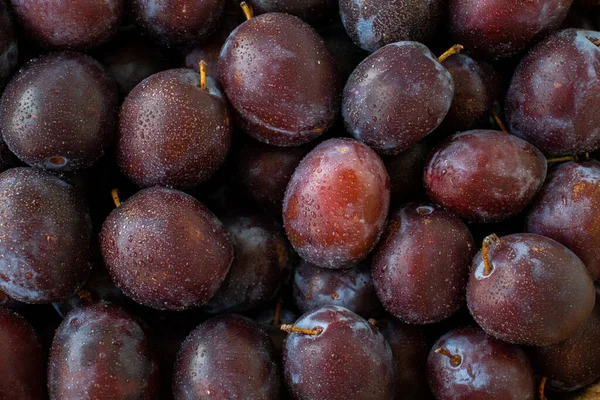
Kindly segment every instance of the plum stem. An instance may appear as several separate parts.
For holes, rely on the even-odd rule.
[[[119,191],[118,189],[114,189],[111,191],[111,195],[114,203],[117,208],[121,206],[121,202],[119,196]]]
[[[461,44],[456,44],[453,46],[441,55],[440,55],[437,60],[440,64],[441,63],[449,57],[455,54],[457,54],[461,52],[464,48]]]
[[[547,159],[547,163],[555,163],[569,161],[577,161],[578,157],[574,155],[570,155],[572,156],[568,156],[556,157]]]
[[[312,329],[310,329],[300,328],[293,325],[288,325],[284,324],[279,328],[283,331],[289,333],[297,333],[309,335],[317,335],[321,333],[322,332],[322,328],[320,327],[316,327]]]
[[[201,90],[207,91],[206,71],[207,65],[202,59],[199,63],[199,68],[200,82],[198,86]]]
[[[443,355],[449,358],[450,360],[450,364],[454,367],[458,367],[462,362],[462,358],[461,356],[457,354],[453,354],[449,351],[443,348],[439,348],[435,350],[435,353]]]
[[[88,303],[92,303],[93,302],[93,298],[92,293],[87,290],[83,289],[77,292],[77,297],[82,300],[83,300]]]
[[[241,7],[244,14],[247,20],[249,20],[254,17],[254,12],[251,6],[244,1],[240,3],[240,7]]]
[[[596,46],[600,46],[600,39],[596,39],[594,38],[588,37],[588,41],[589,40]]]
[[[540,400],[546,400],[545,393],[545,386],[547,381],[547,377],[542,377],[538,388],[538,396]]]
[[[482,246],[482,254],[484,265],[484,270],[483,275],[487,277],[493,272],[493,267],[490,261],[488,256],[489,248],[493,242],[499,242],[499,238],[496,234],[492,234],[484,238]]]
[[[502,120],[496,111],[497,110],[493,110],[492,112],[492,116],[498,126],[502,132],[506,133],[510,133],[509,132],[504,124]]]
[[[281,312],[283,305],[281,298],[277,301],[277,302],[275,310],[275,314],[273,322],[273,325],[278,326],[276,325],[280,325],[281,313]]]

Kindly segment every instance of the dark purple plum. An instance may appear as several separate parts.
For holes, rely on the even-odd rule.
[[[427,193],[432,200],[468,220],[478,222],[497,222],[518,214],[532,201],[543,184],[547,171],[547,162],[542,153],[531,144],[515,136],[498,131],[474,130],[456,134],[439,146],[431,156],[425,168],[424,181]]]
[[[593,41],[600,41],[600,32],[569,29],[554,34],[531,50],[518,66],[513,76],[506,98],[505,110],[510,132],[532,143],[548,156],[574,154],[591,151],[600,148],[600,115],[597,111],[600,106],[600,46]]]
[[[144,37],[130,30],[125,30],[119,34],[110,42],[103,47],[100,53],[99,58],[106,68],[108,72],[117,84],[121,96],[125,96],[144,79],[158,72],[169,69],[172,63],[168,59],[165,51]]]
[[[600,278],[600,249],[596,240],[600,235],[600,162],[593,160],[580,163],[572,162],[559,165],[552,169],[534,204],[530,209],[527,218],[527,231],[549,237],[561,243],[577,254],[587,267],[594,280]]]
[[[191,196],[176,190],[164,188],[152,188],[142,190],[126,201],[111,213],[104,223],[100,237],[102,254],[110,275],[121,290],[138,303],[158,309],[177,310],[201,306],[215,294],[229,271],[233,258],[233,249],[227,234],[220,221],[205,207]]]
[[[502,58],[514,56],[524,52],[537,41],[558,28],[566,17],[573,0],[535,0],[523,2],[500,0],[449,0],[449,6],[450,30],[455,40],[472,51],[489,58]]]
[[[428,385],[426,373],[426,364],[430,348],[430,343],[422,328],[405,324],[393,318],[388,318],[375,321],[375,323],[381,333],[389,344],[393,354],[397,369],[396,400],[402,400],[406,399],[417,400],[432,400],[432,396]]]
[[[506,342],[525,345],[546,346],[568,339],[582,326],[589,316],[594,306],[596,296],[592,279],[583,262],[572,252],[564,246],[550,238],[534,234],[513,234],[499,238],[493,234],[484,240],[482,251],[474,257],[467,289],[467,301],[470,312],[477,323],[489,334]]]
[[[205,0],[201,1],[187,0],[129,0],[129,10],[137,25],[163,45],[172,45],[176,46],[183,45],[205,38],[215,30],[225,9],[225,0]]]
[[[440,0],[340,0],[340,13],[342,21],[348,34],[357,45],[366,50],[372,52],[390,43],[401,41],[409,41],[426,42],[433,38],[443,18],[445,2]]]
[[[346,308],[353,312],[366,318],[374,317],[381,313],[381,305],[375,292],[368,263],[364,262],[350,269],[336,270],[321,268],[304,261],[296,267],[294,276],[293,289],[295,304],[302,313],[311,312],[328,305],[334,305]]]
[[[297,166],[311,149],[310,145],[283,148],[247,140],[233,158],[234,181],[243,193],[258,206],[276,215],[280,215],[287,186]]]
[[[47,55],[29,62],[8,84],[0,102],[0,129],[6,143],[15,155],[30,166],[61,171],[71,171],[88,167],[98,160],[111,144],[117,117],[118,94],[116,85],[101,65],[89,56],[73,52],[60,52]]]
[[[189,335],[180,349],[175,366],[174,389],[174,400],[203,399],[246,399],[279,400],[282,391],[280,377],[280,368],[273,345],[268,335],[259,328],[257,324],[247,318],[235,315],[223,315],[211,319],[203,323]]]
[[[435,323],[451,316],[465,304],[465,288],[468,278],[469,267],[474,254],[474,244],[473,239],[466,225],[456,216],[438,206],[422,203],[410,203],[392,213],[387,227],[378,246],[373,255],[372,266],[373,281],[378,296],[386,310],[397,318],[407,323],[418,324]]]
[[[469,327],[457,329],[449,332],[443,336],[435,343],[430,352],[427,363],[427,371],[429,383],[433,393],[438,400],[495,399],[500,400],[536,400],[535,380],[530,362],[525,353],[520,347],[503,342],[488,335],[478,328]]]
[[[294,256],[285,236],[283,229],[275,220],[261,214],[246,212],[230,213],[222,219],[223,225],[228,232],[234,249],[234,259],[229,272],[217,292],[203,308],[210,313],[239,312],[247,311],[267,304],[273,301],[281,288],[290,277]]]
[[[262,14],[275,12],[291,14],[300,18],[306,22],[315,25],[323,24],[327,19],[335,15],[338,10],[338,0],[248,0],[248,4],[252,7],[255,14]]]
[[[396,381],[396,366],[390,346],[378,330],[364,319],[356,314],[344,308],[336,306],[328,306],[303,315],[295,324],[284,345],[283,356],[285,379],[293,398],[297,400],[321,399],[336,400],[389,400],[394,398]],[[299,330],[309,330],[310,333],[296,332]]]
[[[38,400],[46,398],[46,385],[45,358],[40,341],[34,329],[27,321],[17,314],[5,308],[0,308],[0,399]]]
[[[0,0],[0,93],[17,66],[18,60],[18,53],[17,40],[12,19],[5,0]]]
[[[454,97],[448,113],[438,129],[451,134],[485,125],[489,118],[495,101],[501,100],[502,92],[500,76],[491,65],[476,60],[464,54],[459,54],[448,58],[442,62],[443,67],[447,68],[454,82]]]
[[[561,391],[574,391],[592,383],[600,378],[600,348],[596,345],[600,340],[600,303],[597,303],[592,313],[582,327],[566,340],[549,346],[530,348],[528,353],[532,362],[536,374],[549,378],[547,384],[550,388]]]
[[[111,38],[116,32],[121,23],[124,13],[124,0],[107,0],[103,1],[91,0],[71,0],[67,1],[45,0],[10,0],[17,20],[27,34],[38,44],[46,48],[55,49],[87,49],[98,46]]]
[[[222,48],[219,61],[220,81],[239,118],[240,125],[246,133],[264,143],[280,146],[295,146],[311,141],[329,129],[333,125],[339,110],[341,87],[338,69],[318,33],[297,17],[281,13],[268,13],[249,19],[232,32]]]
[[[111,399],[133,399],[148,400],[157,398],[159,382],[158,367],[153,345],[144,329],[134,317],[120,308],[106,303],[99,303],[78,308],[69,313],[59,327],[54,338],[50,355],[48,369],[48,386],[51,399],[71,400],[80,399],[98,400]]]
[[[330,139],[320,144],[301,161],[289,183],[284,200],[283,217],[288,238],[298,254],[307,261],[321,267],[336,269],[350,267],[365,259],[376,244],[383,230],[389,207],[389,177],[381,160],[375,152],[362,143],[349,139]]]
[[[227,104],[215,82],[210,77],[206,78],[205,88],[201,88],[201,76],[191,69],[174,69],[157,73],[146,79],[130,92],[122,106],[119,123],[119,130],[116,147],[116,160],[123,173],[137,185],[147,187],[158,185],[183,189],[195,186],[207,180],[225,161],[232,139],[232,123]]]
[[[342,113],[347,130],[355,138],[364,142],[375,150],[387,154],[397,154],[409,148],[431,132],[441,123],[450,108],[454,93],[454,83],[448,70],[442,66],[428,48],[418,42],[398,42],[383,47],[365,59],[350,76],[346,84],[343,95]]]
[[[369,54],[368,52],[355,45],[342,26],[334,26],[330,28],[319,32],[323,38],[325,45],[336,62],[339,68],[341,77],[344,83],[354,70]]]
[[[92,240],[91,223],[86,204],[79,192],[69,184],[46,172],[28,168],[12,168],[0,174],[0,276],[0,289],[14,299],[27,303],[47,303],[60,300],[73,294],[84,282],[91,269],[91,248]]]

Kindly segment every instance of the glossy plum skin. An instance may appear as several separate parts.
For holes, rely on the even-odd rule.
[[[168,69],[171,63],[168,61],[163,49],[155,45],[150,41],[142,36],[130,31],[123,31],[102,49],[99,58],[117,85],[121,96],[125,96],[144,79],[158,72]]]
[[[275,12],[291,14],[298,17],[308,23],[315,25],[320,25],[329,17],[335,15],[338,10],[338,0],[249,0],[247,4],[251,5],[256,15]]]
[[[448,113],[438,129],[452,134],[485,125],[493,107],[494,101],[500,101],[503,95],[500,76],[491,65],[483,62],[477,61],[465,54],[456,54],[443,61],[442,65],[448,70],[454,82],[454,96]]]
[[[438,340],[432,348],[427,361],[427,370],[430,387],[438,400],[486,399],[509,400],[533,400],[537,398],[535,393],[535,380],[531,366],[526,354],[520,347],[506,343],[489,336],[478,328],[461,328],[449,332]],[[461,356],[461,361],[459,365],[453,366],[449,357],[434,351],[441,348],[447,350],[453,355]]]
[[[158,187],[142,190],[126,201],[109,215],[102,228],[100,239],[102,254],[110,275],[121,290],[138,303],[158,309],[171,310],[181,310],[202,305],[214,295],[229,271],[233,258],[233,249],[227,234],[220,221],[205,207],[191,196],[176,190]]]
[[[527,231],[549,237],[561,243],[577,254],[587,267],[594,280],[600,278],[600,251],[596,239],[600,234],[600,162],[593,160],[580,163],[572,162],[559,165],[552,169],[535,202],[530,209],[527,218]]]
[[[86,204],[78,191],[69,184],[46,172],[28,168],[13,168],[0,174],[0,214],[3,218],[0,222],[0,289],[14,299],[27,303],[46,303],[63,299],[75,292],[83,283],[91,269],[91,246],[92,240],[91,223]]]
[[[66,1],[44,0],[10,0],[16,19],[30,37],[45,48],[54,49],[88,49],[104,43],[114,35],[121,23],[124,13],[124,0],[108,0],[104,1],[88,0],[72,0]]]
[[[0,102],[0,130],[9,148],[23,161],[32,166],[64,172],[76,170],[88,167],[101,157],[110,145],[113,139],[115,122],[117,117],[118,93],[114,82],[99,63],[87,55],[73,52],[60,52],[47,55],[30,62],[9,82]]]
[[[426,370],[426,364],[430,348],[430,345],[423,329],[419,327],[405,324],[393,318],[386,318],[388,319],[377,320],[376,326],[389,344],[391,348],[397,368],[396,400],[402,400],[406,399],[417,400],[433,400],[427,381]]]
[[[249,135],[264,143],[280,146],[296,146],[313,140],[331,127],[336,119],[340,102],[341,88],[338,69],[319,35],[308,25],[296,17],[280,13],[268,13],[251,18],[233,31],[222,48],[219,61],[220,81],[228,98],[238,114],[241,127]]]
[[[1,0],[0,3],[0,94],[4,87],[8,78],[11,76],[17,66],[18,60],[18,53],[17,40],[14,29],[14,25],[6,4],[5,0]]]
[[[548,156],[567,155],[591,151],[600,148],[600,114],[596,111],[600,105],[600,47],[593,44],[591,40],[600,40],[600,32],[569,29],[554,34],[534,48],[521,62],[514,73],[506,98],[505,111],[510,132],[532,143]]]
[[[456,134],[439,146],[431,156],[425,168],[424,183],[428,195],[432,200],[468,220],[478,222],[494,222],[506,219],[519,213],[530,203],[543,184],[547,171],[546,159],[540,151],[530,144],[515,136],[498,131],[474,130]]]
[[[130,11],[138,26],[139,26],[163,45],[170,45],[177,46],[186,44],[206,37],[214,31],[223,13],[225,6],[225,0],[205,0],[201,1],[187,0],[130,0]]]
[[[444,1],[438,0],[340,0],[340,13],[342,21],[349,35],[358,46],[368,51],[372,52],[390,43],[407,40],[421,42],[427,42],[432,38],[441,22],[445,6]]]
[[[155,74],[145,80],[128,94],[122,106],[119,123],[119,129],[116,147],[116,161],[124,174],[139,186],[146,187],[159,185],[183,189],[193,187],[207,180],[225,160],[232,140],[232,122],[226,102],[213,79],[207,78],[207,92],[198,87],[200,78],[195,71],[187,69],[173,69]]]
[[[573,0],[536,0],[524,2],[519,2],[499,0],[449,0],[449,8],[450,30],[456,41],[472,51],[489,58],[502,58],[514,56],[524,52],[537,41],[558,28],[566,17]]]
[[[600,304],[597,303],[592,313],[582,327],[566,340],[550,346],[529,348],[528,354],[537,375],[548,377],[548,386],[558,391],[574,391],[590,384],[600,378],[600,365],[597,361],[600,357],[600,350],[597,345],[600,338]]]
[[[396,367],[390,346],[378,330],[361,317],[344,308],[336,306],[328,306],[304,315],[293,325],[300,328],[321,330],[317,335],[309,335],[298,333],[290,333],[284,345],[283,353],[284,373],[287,385],[294,399],[301,400],[317,399],[340,400],[344,399],[365,400],[389,400],[394,398],[395,392]]]
[[[281,226],[274,220],[261,214],[246,212],[239,212],[222,218],[223,225],[228,232],[234,249],[234,261],[227,276],[217,292],[203,308],[212,313],[235,312],[247,311],[272,302],[291,274],[294,256]]]
[[[347,131],[355,138],[364,142],[375,150],[387,154],[397,154],[409,148],[436,128],[442,121],[450,108],[454,92],[454,84],[450,74],[424,45],[416,42],[399,42],[385,46],[365,59],[350,76],[345,87],[342,108],[342,113]]]
[[[78,308],[68,314],[59,327],[54,338],[50,355],[48,370],[48,386],[51,399],[72,400],[78,399],[95,400],[132,398],[143,400],[158,399],[158,367],[152,343],[142,327],[134,317],[120,308],[106,303],[98,303]]]
[[[321,267],[335,269],[351,267],[366,258],[378,240],[384,227],[389,207],[389,177],[381,160],[375,152],[360,142],[348,139],[330,139],[320,144],[301,161],[289,183],[284,200],[283,217],[287,236],[297,253],[305,260]]]
[[[232,157],[234,171],[234,181],[240,191],[257,205],[276,215],[280,215],[287,186],[297,166],[311,149],[311,144],[293,147],[279,147],[267,145],[253,140],[245,143],[235,157]]]
[[[369,263],[364,262],[350,269],[336,270],[320,268],[303,260],[295,269],[293,285],[293,291],[295,304],[302,313],[311,312],[328,305],[334,305],[343,307],[365,318],[371,318],[381,313],[381,305],[376,295],[370,273]]]
[[[392,212],[388,225],[382,239],[373,255],[372,268],[373,281],[379,298],[388,312],[405,323],[422,324],[438,322],[454,314],[465,302],[465,287],[467,282],[469,267],[474,254],[474,244],[473,239],[466,225],[456,216],[438,206],[422,203],[410,203],[402,208]]]
[[[5,308],[0,308],[0,398],[5,399],[35,400],[44,399],[46,395],[45,359],[40,341],[33,327],[24,319],[17,314]]]
[[[174,400],[211,399],[241,399],[278,400],[282,391],[280,377],[280,368],[273,345],[268,335],[249,319],[236,315],[223,315],[211,319],[203,323],[189,335],[180,349],[175,366],[174,389]]]
[[[546,346],[565,340],[574,334],[586,320],[593,309],[596,297],[592,280],[585,266],[577,256],[564,246],[550,238],[533,234],[513,234],[502,237],[489,248],[489,260],[493,268],[489,275],[485,276],[483,259],[480,251],[474,258],[467,288],[467,304],[474,319],[488,334],[510,343],[526,345]]]

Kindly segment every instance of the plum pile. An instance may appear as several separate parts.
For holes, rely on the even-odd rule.
[[[596,0],[169,0],[0,0],[0,400],[596,400],[600,398],[600,77],[600,3]]]

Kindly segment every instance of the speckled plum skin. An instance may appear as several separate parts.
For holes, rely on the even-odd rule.
[[[256,141],[248,141],[232,159],[235,177],[234,181],[240,190],[244,194],[257,205],[276,215],[280,215],[287,186],[296,168],[300,162],[312,148],[311,144],[292,147],[280,147],[267,145]]]
[[[449,0],[449,8],[450,30],[456,41],[472,51],[489,58],[502,58],[514,56],[524,52],[537,41],[558,28],[566,17],[573,0],[535,0],[523,2],[500,0]]]
[[[130,0],[130,10],[131,14],[139,26],[163,45],[179,46],[205,38],[214,31],[225,9],[225,0],[205,0],[201,1],[189,0]]]
[[[332,126],[340,109],[341,85],[337,66],[317,32],[297,17],[281,13],[268,13],[249,19],[233,31],[222,48],[219,61],[220,81],[228,98],[238,114],[240,125],[246,133],[264,143],[280,146],[296,146],[313,140]]]
[[[480,130],[473,130],[454,135],[435,150],[425,167],[424,182],[427,193],[432,200],[468,220],[478,222],[491,222],[500,221],[519,213],[532,201],[543,184],[547,171],[547,162],[542,153],[531,144],[515,136],[498,131]]]
[[[17,73],[7,86],[0,103],[0,130],[9,148],[23,161],[32,166],[64,172],[76,170],[88,167],[101,157],[110,145],[114,136],[114,128],[117,117],[118,93],[116,85],[101,65],[89,56],[73,52],[60,52],[47,55],[31,61]]]
[[[529,361],[526,354],[520,347],[506,343],[489,336],[478,328],[462,328],[451,331],[443,336],[434,344],[428,357],[427,368],[429,383],[435,398],[441,400],[476,399],[534,400],[536,396],[534,375]],[[450,358],[434,352],[440,348],[447,349],[452,355],[459,355],[462,359],[460,365],[452,366]]]
[[[298,333],[289,334],[283,350],[284,373],[287,385],[294,399],[299,400],[325,399],[332,400],[389,400],[394,398],[396,381],[396,367],[390,346],[378,330],[361,317],[344,308],[336,306],[327,306],[302,316],[294,325],[300,328],[322,330],[318,335],[309,335]]]
[[[91,222],[86,205],[82,196],[73,186],[46,172],[29,168],[12,168],[0,174],[0,268],[0,289],[14,299],[27,303],[47,303],[60,300],[73,294],[83,283],[91,269],[91,245],[92,241]]]
[[[377,297],[371,277],[369,264],[364,262],[350,269],[336,270],[318,267],[303,260],[295,269],[293,285],[293,293],[295,304],[302,313],[313,311],[328,305],[334,305],[343,307],[365,318],[371,318],[381,313],[381,305]]]
[[[438,63],[434,55],[422,44],[415,42],[399,42],[385,46],[365,59],[350,76],[346,84],[343,95],[342,113],[347,130],[355,138],[364,142],[377,151],[388,154],[397,154],[409,148],[436,128],[442,121],[450,108],[454,92],[454,83],[448,70]]]
[[[95,47],[109,40],[116,32],[121,23],[124,13],[124,0],[106,0],[102,1],[92,0],[10,0],[17,20],[27,34],[44,47],[52,49],[77,49],[81,50]]]
[[[264,215],[250,212],[240,212],[221,218],[225,228],[228,232],[234,249],[234,261],[226,278],[216,293],[203,308],[212,313],[235,312],[247,311],[274,301],[280,289],[289,278],[295,257],[281,225],[274,220]]]
[[[600,235],[600,162],[593,160],[580,163],[572,162],[559,165],[552,169],[535,202],[530,209],[527,218],[527,231],[549,237],[561,243],[577,254],[587,267],[594,280],[600,278],[600,250],[597,239]]]
[[[233,258],[233,249],[227,234],[220,221],[205,207],[191,196],[176,190],[158,187],[142,190],[126,201],[109,215],[103,225],[100,237],[102,254],[110,275],[121,290],[138,303],[158,309],[179,310],[201,306],[215,294],[230,268]]]
[[[98,303],[77,308],[67,315],[57,330],[51,348],[48,370],[48,386],[51,399],[70,400],[130,399],[149,400],[158,399],[158,366],[152,344],[144,330],[135,318],[120,308],[106,303]]]
[[[411,203],[392,213],[384,235],[373,255],[372,266],[373,281],[379,298],[387,311],[402,321],[413,324],[424,324],[438,322],[452,315],[465,304],[465,288],[468,278],[469,267],[474,254],[474,244],[472,236],[467,227],[458,217],[438,206],[424,203]]]
[[[572,252],[564,246],[550,238],[534,234],[513,234],[502,237],[489,247],[489,259],[493,268],[492,273],[485,277],[483,260],[481,251],[474,258],[467,288],[467,304],[474,319],[487,333],[506,342],[525,345],[546,346],[565,340],[574,334],[586,320],[592,311],[596,297],[592,279],[583,262]]]
[[[14,312],[2,307],[0,311],[0,398],[7,399],[37,400],[46,398],[45,356],[39,339],[33,327],[24,319]]]
[[[598,360],[600,356],[600,350],[597,345],[600,340],[600,303],[597,302],[592,313],[582,327],[570,337],[564,341],[553,345],[541,347],[533,347],[529,349],[528,354],[537,375],[548,377],[548,386],[558,391],[574,391],[590,384],[600,378],[600,364]]]
[[[600,104],[600,47],[593,44],[591,40],[600,40],[600,32],[567,29],[551,36],[534,48],[521,62],[515,71],[506,97],[505,110],[510,132],[532,143],[549,156],[574,154],[591,151],[600,148],[600,115],[597,111]]]
[[[232,140],[232,123],[227,104],[216,84],[211,78],[207,78],[207,92],[198,87],[200,79],[198,73],[189,69],[173,69],[155,74],[146,79],[130,92],[122,105],[116,147],[116,161],[123,173],[137,185],[147,187],[159,185],[181,189],[193,187],[207,180],[225,160]]]
[[[260,14],[276,12],[291,14],[300,18],[306,22],[315,25],[319,25],[326,21],[327,18],[335,15],[338,10],[338,0],[249,0],[248,2],[252,7],[256,15]]]
[[[244,317],[236,315],[224,315],[210,319],[203,323],[188,336],[180,349],[175,366],[174,400],[213,399],[236,399],[279,400],[282,393],[280,377],[280,368],[274,348],[268,335],[259,328],[257,324]]]
[[[14,29],[14,25],[6,4],[5,0],[1,0],[0,3],[0,94],[4,87],[8,78],[11,76],[17,66],[18,60],[18,53],[17,40]]]
[[[442,66],[448,70],[454,82],[454,95],[450,109],[438,129],[451,134],[483,126],[487,121],[493,108],[494,101],[500,101],[503,95],[500,76],[491,65],[481,61],[477,61],[465,54],[458,54],[450,57],[442,62]]]
[[[340,15],[344,26],[348,34],[359,47],[372,52],[390,43],[401,41],[408,41],[427,42],[432,38],[441,22],[446,2],[439,0],[340,0]]]
[[[396,400],[403,400],[407,399],[416,400],[433,400],[427,381],[426,370],[426,364],[431,344],[428,340],[425,334],[425,330],[417,326],[405,324],[393,318],[377,320],[377,326],[379,330],[389,344],[393,354],[397,369]]]
[[[286,192],[283,208],[283,218],[287,236],[297,253],[305,260],[321,267],[336,269],[350,267],[365,259],[377,242],[383,230],[389,207],[389,177],[381,160],[374,151],[362,143],[349,139],[330,139],[320,144],[307,155],[300,163],[291,179]]]

